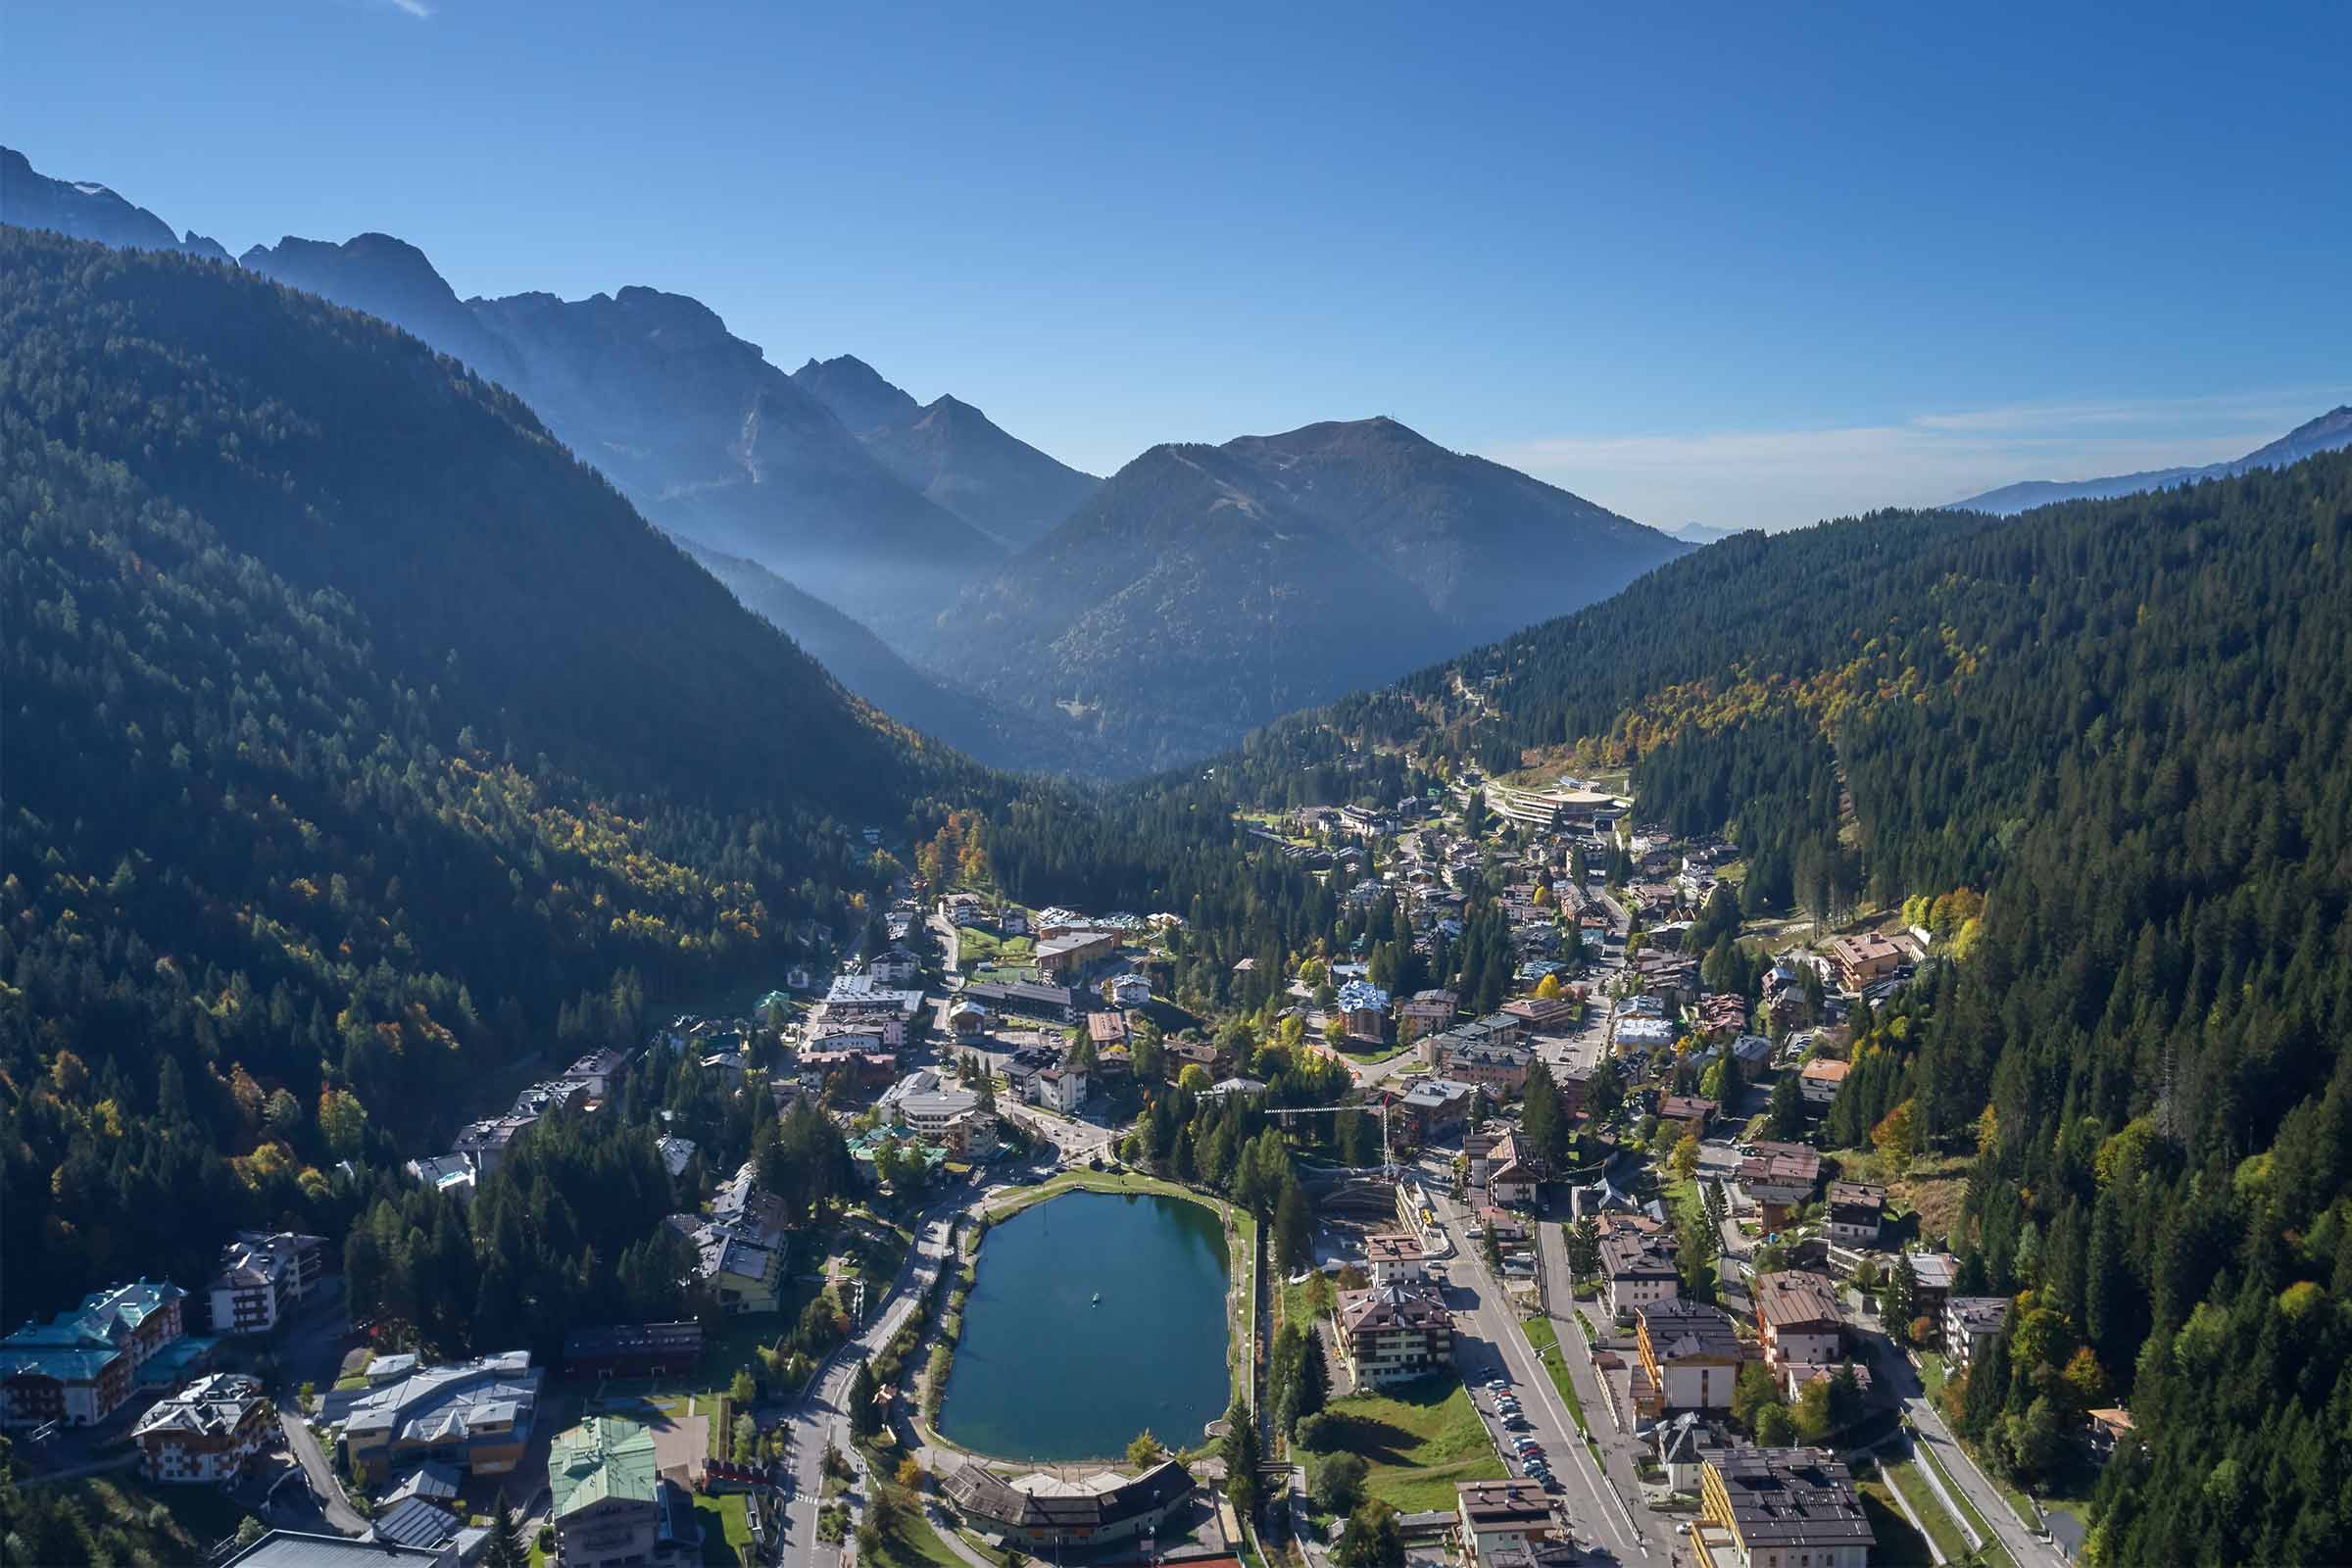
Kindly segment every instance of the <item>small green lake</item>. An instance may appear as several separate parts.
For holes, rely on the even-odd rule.
[[[1227,1252],[1219,1216],[1201,1204],[1168,1197],[1073,1192],[1040,1203],[993,1226],[982,1246],[941,1413],[940,1431],[951,1442],[987,1455],[1014,1459],[1059,1460],[1117,1456],[1146,1428],[1172,1448],[1194,1446],[1228,1404]]]

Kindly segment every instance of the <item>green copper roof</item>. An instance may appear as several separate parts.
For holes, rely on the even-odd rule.
[[[551,1517],[559,1522],[571,1513],[608,1498],[655,1501],[657,1478],[656,1447],[652,1434],[638,1423],[617,1417],[593,1417],[556,1437],[550,1450],[549,1472],[553,1500]]]

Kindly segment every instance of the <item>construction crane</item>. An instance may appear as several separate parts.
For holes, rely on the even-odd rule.
[[[1340,1103],[1320,1106],[1278,1108],[1267,1107],[1263,1113],[1272,1118],[1288,1118],[1328,1113],[1377,1111],[1381,1127],[1383,1154],[1381,1168],[1384,1179],[1394,1181],[1399,1176],[1401,1168],[1393,1155],[1389,1132],[1389,1106],[1385,1103],[1372,1107],[1357,1103]]]

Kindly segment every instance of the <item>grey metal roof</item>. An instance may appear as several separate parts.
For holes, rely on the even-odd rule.
[[[439,1568],[449,1560],[447,1553],[395,1544],[281,1530],[273,1530],[221,1563],[218,1568],[360,1568],[363,1564],[380,1568]]]

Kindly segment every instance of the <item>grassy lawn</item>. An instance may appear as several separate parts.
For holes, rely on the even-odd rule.
[[[1358,1394],[1336,1399],[1327,1408],[1339,1419],[1341,1448],[1363,1456],[1369,1465],[1367,1492],[1403,1512],[1449,1509],[1456,1504],[1455,1485],[1465,1481],[1502,1479],[1508,1474],[1473,1405],[1466,1387],[1448,1375],[1398,1385],[1384,1395]]]
[[[1962,1514],[1981,1539],[1990,1543],[1997,1540],[1988,1524],[1966,1493],[1951,1476],[1931,1447],[1922,1443],[1914,1446],[1915,1455],[1933,1469]]]
[[[752,1541],[746,1496],[740,1493],[720,1495],[702,1495],[695,1498],[696,1521],[703,1531],[703,1562],[715,1568],[731,1568],[746,1559]]]
[[[1919,1354],[1922,1384],[1931,1400],[1935,1401],[1940,1411],[1946,1377],[1942,1356],[1938,1352],[1923,1350]]]
[[[1034,955],[1035,940],[1028,936],[1004,938],[994,932],[980,927],[967,926],[958,930],[958,965],[968,966],[983,963],[1024,963]]]
[[[885,1532],[875,1561],[879,1568],[920,1568],[926,1564],[941,1568],[969,1568],[942,1539],[924,1511],[922,1495],[899,1485],[892,1478],[900,1456],[896,1447],[863,1445],[875,1493],[868,1506],[868,1518],[887,1513],[898,1521],[896,1528]]]
[[[350,1370],[339,1377],[331,1387],[337,1391],[360,1389],[367,1387],[366,1369],[374,1359],[372,1350],[364,1348],[354,1352]]]
[[[1554,1385],[1571,1413],[1581,1434],[1589,1434],[1589,1426],[1557,1339],[1556,1326],[1548,1316],[1525,1319],[1522,1326],[1527,1339],[1537,1350]]]
[[[1892,1459],[1882,1455],[1882,1476],[1895,1490],[1924,1523],[1928,1535],[1948,1559],[1964,1557],[1968,1549],[1964,1534],[1936,1497],[1928,1482],[1918,1474],[1912,1462]]]
[[[1130,1171],[1106,1172],[1076,1170],[1060,1172],[1044,1183],[1007,1192],[989,1204],[986,1211],[992,1220],[1000,1220],[1036,1203],[1071,1191],[1152,1194],[1205,1202],[1213,1201],[1176,1183]]]
[[[1870,1481],[1859,1484],[1863,1512],[1876,1540],[1868,1555],[1873,1568],[1932,1568],[1934,1560],[1927,1542],[1887,1496],[1885,1481]]]

